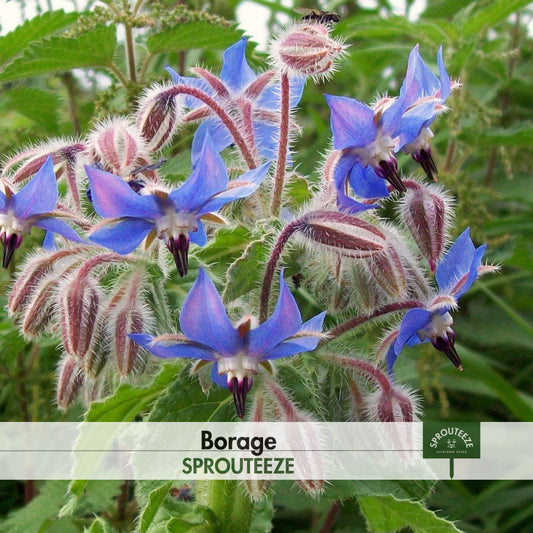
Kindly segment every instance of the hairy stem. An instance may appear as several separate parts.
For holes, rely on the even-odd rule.
[[[260,299],[260,306],[259,319],[261,323],[266,320],[268,313],[268,305],[273,277],[278,262],[285,246],[291,236],[301,228],[301,222],[299,219],[288,224],[280,234],[274,246],[267,264],[264,277]]]
[[[128,72],[128,77],[130,82],[135,83],[137,81],[136,77],[135,54],[133,35],[133,31],[131,26],[128,22],[125,26],[126,48],[126,52]]]
[[[240,151],[243,158],[250,169],[254,169],[258,166],[245,140],[239,131],[237,125],[225,110],[212,98],[205,92],[193,87],[182,84],[178,84],[169,89],[174,95],[183,94],[187,94],[196,98],[208,106],[220,119],[229,131]]]
[[[281,111],[278,155],[275,178],[274,179],[274,188],[271,206],[271,212],[274,216],[278,216],[280,211],[285,175],[289,137],[290,109],[290,88],[289,79],[286,73],[281,76]]]
[[[341,324],[326,333],[327,338],[320,341],[319,346],[322,346],[335,339],[348,331],[365,323],[371,320],[385,315],[391,313],[403,311],[415,308],[424,307],[423,303],[415,300],[408,300],[403,302],[397,302],[386,305],[369,314],[360,316],[356,316]]]

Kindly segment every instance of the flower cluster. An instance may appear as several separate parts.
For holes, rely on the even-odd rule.
[[[417,44],[409,55],[405,77],[397,97],[382,97],[371,106],[347,96],[325,95],[330,114],[332,144],[316,188],[302,175],[312,199],[289,212],[288,171],[297,155],[291,152],[299,128],[294,114],[308,77],[317,82],[331,76],[347,47],[333,35],[332,18],[316,16],[290,26],[270,43],[270,69],[256,74],[246,60],[247,41],[243,38],[225,50],[219,75],[197,66],[189,78],[166,66],[171,79],[146,89],[132,115],[106,118],[82,139],[49,141],[18,152],[4,164],[0,197],[0,240],[4,247],[3,266],[8,267],[25,234],[35,227],[47,232],[42,249],[28,256],[18,270],[8,301],[8,311],[28,339],[45,334],[60,335],[64,354],[58,368],[57,404],[65,409],[82,391],[87,402],[109,391],[116,375],[125,380],[155,364],[151,356],[197,360],[192,372],[208,390],[207,367],[211,363],[210,381],[231,391],[237,416],[245,418],[247,399],[255,382],[252,420],[311,420],[314,415],[297,406],[283,384],[283,359],[302,354],[303,368],[324,368],[345,373],[343,383],[352,402],[351,418],[383,421],[414,421],[420,408],[414,394],[394,381],[393,366],[404,347],[429,342],[462,371],[462,361],[455,347],[452,312],[479,275],[495,269],[482,264],[485,245],[475,248],[467,228],[450,247],[454,203],[441,185],[402,175],[396,155],[401,151],[412,156],[432,182],[437,180],[437,163],[430,146],[433,124],[456,86],[445,70],[442,47],[437,54],[438,77],[422,60]],[[325,347],[333,340],[375,319],[389,319],[387,333],[371,358],[360,358]],[[198,123],[192,143],[190,175],[184,179],[169,175],[164,164],[180,127],[189,123]],[[397,216],[387,221],[383,203],[393,190],[399,192]],[[170,300],[179,307],[179,333],[173,332]],[[321,491],[321,481],[305,483],[308,491]],[[279,275],[279,288],[275,305],[270,292]],[[290,292],[289,276],[298,295]],[[302,375],[302,380],[313,380],[316,375]],[[353,352],[361,350],[354,339]]]

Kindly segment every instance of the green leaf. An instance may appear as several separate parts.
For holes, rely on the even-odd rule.
[[[269,251],[269,247],[266,243],[267,239],[266,236],[261,239],[250,242],[242,254],[230,267],[227,272],[227,282],[226,287],[222,296],[224,301],[232,301],[258,287],[258,279],[253,273],[262,272],[268,257]]]
[[[241,226],[233,228],[222,228],[217,231],[214,239],[210,241],[207,245],[196,252],[196,256],[202,261],[210,265],[214,271],[223,270],[218,274],[223,274],[227,271],[227,266],[236,260],[243,252],[251,240],[251,235],[248,229]]]
[[[139,413],[148,408],[175,379],[182,367],[178,364],[172,363],[164,365],[161,371],[156,377],[151,385],[141,388],[136,388],[128,384],[121,385],[112,396],[92,403],[84,421],[91,422],[128,422],[133,420]]]
[[[17,87],[3,92],[0,96],[0,107],[4,112],[11,111],[15,111],[23,115],[37,123],[42,128],[48,131],[53,131],[57,129],[58,119],[58,109],[60,105],[60,99],[55,93],[34,88],[24,87]]]
[[[21,53],[28,44],[49,36],[59,30],[64,28],[74,22],[80,14],[76,12],[66,13],[60,9],[44,13],[27,21],[21,26],[4,36],[0,37],[0,65],[2,65]]]
[[[368,480],[334,480],[327,484],[324,494],[325,497],[337,500],[342,500],[355,497],[370,496],[392,496],[398,499],[403,499],[422,500],[428,496],[434,486],[434,482],[426,480],[414,480],[402,481],[384,480],[380,481]]]
[[[107,521],[99,517],[92,522],[92,523],[89,529],[85,529],[85,533],[112,533],[116,531]]]
[[[138,530],[139,533],[147,533],[154,519],[157,512],[166,496],[167,496],[172,485],[172,482],[168,482],[151,492],[148,497],[148,502],[142,511],[140,518]]]
[[[197,380],[184,373],[174,381],[165,394],[156,402],[150,414],[149,421],[166,422],[176,422],[180,421],[195,422],[206,421],[213,422],[232,421],[234,411],[232,397],[228,390],[221,387],[214,386],[206,396]]]
[[[473,13],[469,13],[469,16],[465,17],[462,26],[458,28],[460,34],[465,37],[477,37],[480,31],[485,28],[492,27],[505,20],[508,16],[530,4],[530,0],[498,0],[487,3],[485,7]]]
[[[479,133],[478,140],[480,144],[495,146],[531,146],[533,143],[533,124],[529,123],[515,123],[512,127],[506,128],[495,128],[486,130]]]
[[[55,37],[33,44],[25,51],[23,55],[8,65],[0,75],[0,82],[22,79],[32,76],[70,70],[75,68],[94,67],[106,67],[112,64],[116,46],[116,26],[108,26],[98,28],[75,37]]]
[[[213,50],[224,49],[242,37],[243,32],[233,27],[219,26],[203,21],[196,21],[182,24],[177,28],[170,28],[162,32],[150,36],[147,40],[147,47],[152,54],[180,50],[198,49]]]
[[[368,529],[375,533],[391,533],[409,527],[415,533],[456,533],[460,532],[453,523],[441,518],[437,517],[435,513],[423,507],[422,503],[398,500],[391,496],[379,497],[368,496],[358,498],[359,505],[368,525]]]

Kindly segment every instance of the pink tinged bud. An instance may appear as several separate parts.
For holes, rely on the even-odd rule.
[[[128,119],[120,118],[116,118],[110,121],[106,121],[100,124],[89,137],[89,144],[93,159],[101,165],[104,170],[125,177],[138,166],[140,160],[146,160],[148,155],[146,144],[136,128],[132,125]]]
[[[335,61],[344,54],[345,47],[342,43],[330,37],[330,30],[326,25],[304,23],[295,25],[277,39],[271,46],[271,55],[273,60],[283,73],[296,77],[311,77],[316,80],[329,77],[335,68]]]
[[[387,244],[382,253],[374,255],[370,258],[365,260],[365,265],[370,278],[375,282],[377,286],[389,296],[394,298],[398,298],[405,295],[407,287],[407,276],[403,264],[400,244],[393,232],[387,236]]]
[[[37,336],[45,332],[55,316],[56,290],[58,281],[56,276],[51,275],[41,281],[32,293],[32,297],[29,301],[24,312],[21,325],[23,334],[30,338]]]
[[[418,401],[415,395],[411,391],[404,387],[391,383],[391,387],[382,389],[370,394],[366,399],[367,411],[367,416],[370,421],[383,422],[413,422],[419,412]]]
[[[66,257],[74,256],[80,249],[66,249],[51,254],[47,253],[35,255],[29,259],[20,272],[10,292],[8,300],[8,310],[11,315],[20,312],[24,306],[28,303],[33,294],[34,290],[42,279],[56,266],[58,261]]]
[[[194,67],[190,70],[197,75],[205,80],[211,87],[218,97],[225,98],[229,98],[229,93],[226,88],[225,84],[216,76],[210,72],[202,68]]]
[[[405,196],[400,209],[401,216],[406,226],[422,254],[429,263],[430,269],[434,271],[444,249],[450,217],[447,205],[448,199],[439,186],[423,186],[417,183],[415,188],[411,188]]]
[[[140,101],[137,113],[136,123],[138,128],[148,145],[149,151],[155,151],[159,150],[169,143],[170,143],[182,120],[183,112],[182,98],[173,91],[171,86],[165,86],[157,85],[147,91]]]
[[[81,275],[79,273],[67,281],[61,290],[60,299],[60,319],[62,338],[65,349],[69,354],[82,358],[86,355],[90,348],[96,324],[100,301],[100,289],[95,281],[87,275]]]
[[[334,211],[317,211],[308,213],[301,218],[301,224],[299,228],[299,233],[306,237],[312,243],[319,243],[325,250],[330,250],[348,257],[361,258],[370,257],[382,251],[386,245],[385,235],[375,226],[354,216]]]
[[[72,403],[74,399],[84,382],[84,376],[78,361],[73,357],[67,355],[62,361],[58,370],[57,397],[56,397],[58,405],[61,409],[67,409]]]

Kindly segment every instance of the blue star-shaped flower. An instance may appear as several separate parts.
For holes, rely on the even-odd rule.
[[[200,69],[192,69],[205,80],[182,77],[170,67],[166,67],[172,77],[174,84],[188,84],[202,89],[218,101],[237,121],[241,134],[248,130],[246,124],[248,117],[251,122],[253,136],[260,156],[269,160],[277,158],[277,139],[279,131],[279,113],[280,103],[279,84],[270,84],[273,74],[272,70],[257,76],[250,67],[245,56],[247,40],[243,38],[224,50],[223,59],[223,66],[219,77]],[[210,112],[195,133],[192,148],[192,160],[194,166],[199,157],[205,136],[209,135],[219,153],[234,142],[230,133],[220,119]],[[294,108],[301,99],[304,86],[304,80],[291,80],[290,93],[290,107]],[[189,97],[185,101],[186,107],[197,108],[203,104],[193,97]]]
[[[179,274],[183,276],[187,273],[189,241],[201,246],[205,245],[207,239],[202,219],[217,219],[214,213],[230,202],[250,195],[258,188],[268,171],[268,163],[243,174],[237,179],[229,183],[226,168],[207,135],[204,143],[199,161],[191,175],[178,189],[166,191],[147,186],[140,189],[139,194],[133,191],[129,184],[117,176],[92,167],[86,167],[90,185],[91,198],[94,208],[99,215],[108,219],[103,221],[104,227],[98,226],[89,237],[92,242],[109,248],[120,254],[128,254],[138,247],[145,238],[149,236],[148,243],[156,236],[164,241],[174,257]]]
[[[437,173],[437,169],[432,157],[429,142],[433,135],[430,127],[438,114],[446,110],[445,103],[451,91],[451,80],[445,68],[442,55],[442,47],[438,49],[437,60],[439,71],[439,79],[434,75],[424,62],[419,53],[419,48],[417,44],[410,53],[406,76],[400,91],[401,95],[409,93],[410,103],[401,120],[400,144],[404,152],[411,155],[415,161],[419,162],[430,179],[434,179]]]
[[[452,328],[453,319],[449,311],[456,306],[456,301],[470,288],[481,272],[481,261],[487,245],[475,248],[470,236],[468,227],[457,239],[437,266],[436,271],[436,279],[440,293],[426,308],[414,308],[407,312],[402,321],[395,340],[389,348],[387,355],[387,370],[392,374],[393,365],[398,356],[405,345],[410,346],[430,341],[436,349],[444,352],[454,365],[462,370],[462,363],[454,347],[455,339],[455,334]]]
[[[77,242],[84,242],[74,230],[63,221],[58,219],[59,214],[54,212],[58,201],[58,189],[51,156],[49,156],[33,178],[19,191],[15,193],[8,185],[4,183],[4,192],[0,192],[0,241],[3,245],[3,268],[8,267],[14,252],[20,245],[25,233],[30,233],[33,225],[47,231],[43,245],[47,248],[53,247],[53,234],[59,234],[69,240]]]
[[[252,376],[258,373],[259,365],[267,361],[290,356],[315,349],[320,339],[325,312],[303,323],[295,300],[283,279],[283,272],[280,276],[280,294],[272,316],[256,328],[251,328],[251,320],[249,316],[236,327],[232,325],[217,290],[201,268],[198,277],[185,300],[179,319],[182,335],[165,335],[155,338],[147,334],[131,334],[130,338],[156,356],[163,358],[190,358],[214,362],[211,377],[216,384],[229,388],[233,395],[238,416],[242,418],[244,414],[246,397],[252,385]]]
[[[335,180],[338,185],[353,172],[360,172],[357,166],[372,170],[363,173],[366,180],[370,180],[372,192],[377,197],[386,196],[386,188],[380,187],[376,181],[375,176],[386,179],[397,190],[405,193],[406,189],[398,174],[398,167],[394,152],[399,149],[399,126],[407,101],[408,94],[397,99],[383,99],[373,108],[355,99],[339,96],[325,95],[326,99],[331,111],[330,118],[334,149],[343,151],[336,172]],[[365,192],[365,197],[369,197]]]

